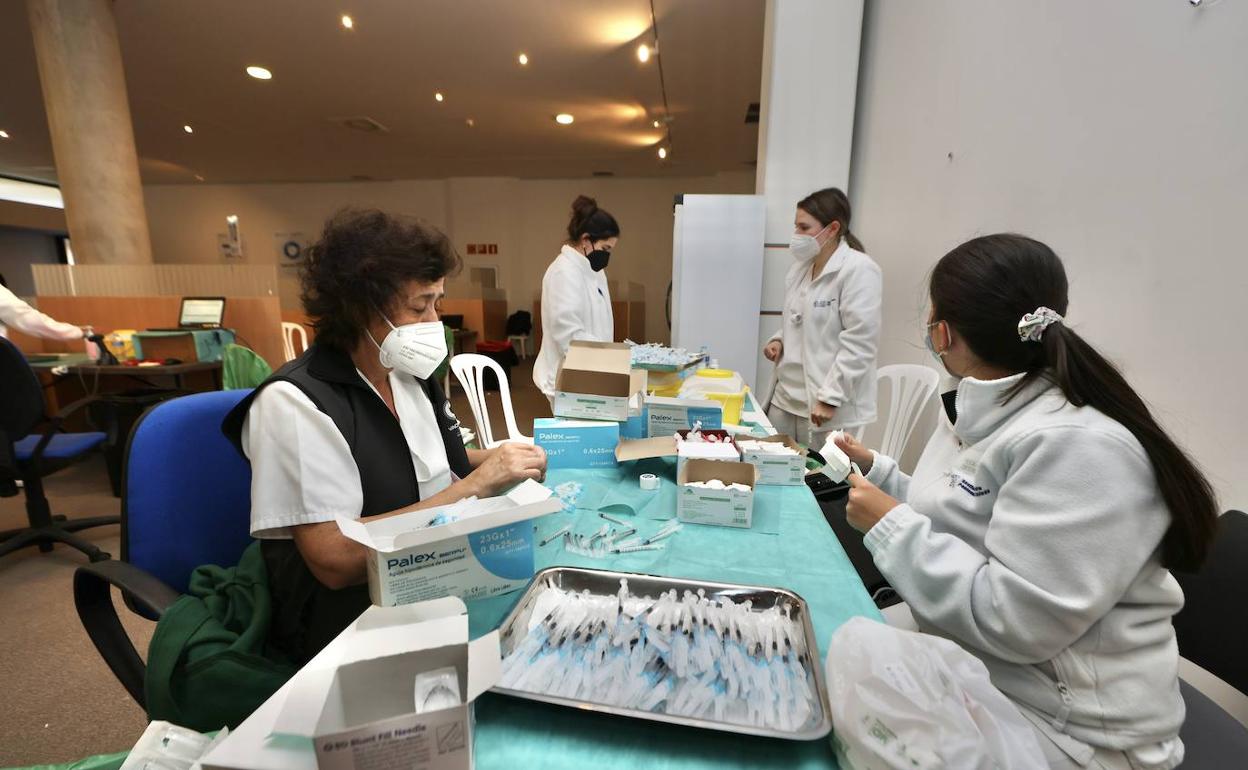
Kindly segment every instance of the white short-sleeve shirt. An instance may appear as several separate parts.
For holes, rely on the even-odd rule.
[[[359,473],[347,442],[330,417],[319,410],[297,386],[280,380],[264,388],[253,402],[244,421],[241,439],[242,448],[252,465],[251,505],[251,535],[258,538],[290,538],[292,526],[330,521],[338,514],[356,518],[362,514],[363,494]],[[442,491],[454,481],[432,403],[419,383],[412,378],[391,372],[389,379],[401,427],[410,449],[422,500]]]

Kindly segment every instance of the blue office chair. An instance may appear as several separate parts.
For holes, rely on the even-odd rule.
[[[29,526],[0,533],[0,557],[34,544],[42,552],[49,552],[56,543],[68,545],[87,555],[91,561],[107,559],[109,555],[90,542],[73,534],[83,529],[119,523],[118,516],[91,517],[68,520],[63,516],[53,516],[42,483],[42,478],[70,465],[99,447],[107,438],[103,432],[63,433],[62,426],[64,419],[99,398],[92,396],[73,402],[49,418],[45,413],[43,392],[35,374],[20,351],[6,339],[0,336],[0,495],[10,496],[16,493],[15,478],[23,482]],[[47,425],[41,434],[31,432],[46,420]]]
[[[234,566],[252,540],[249,533],[251,468],[220,430],[225,415],[251,391],[236,390],[194,394],[163,402],[150,409],[135,426],[128,442],[123,480],[121,558],[79,567],[74,574],[74,602],[85,630],[108,665],[134,699],[144,707],[144,664],[122,626],[110,596],[110,586],[117,586],[131,611],[155,621],[185,592],[191,572],[202,564]]]

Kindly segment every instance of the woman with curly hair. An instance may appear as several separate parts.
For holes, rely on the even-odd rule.
[[[433,372],[447,356],[445,336],[437,311],[447,277],[458,270],[461,263],[446,235],[423,223],[377,211],[344,210],[329,220],[301,271],[303,304],[317,335],[306,353],[282,367],[233,410],[224,423],[226,433],[253,466],[251,534],[260,539],[274,603],[270,642],[299,663],[309,659],[369,606],[365,547],[343,536],[334,517],[378,517],[449,504],[467,497],[496,495],[522,480],[543,478],[547,460],[541,447],[508,443],[491,450],[466,450],[453,411]]]

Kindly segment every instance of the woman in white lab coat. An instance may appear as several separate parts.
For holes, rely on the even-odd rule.
[[[614,216],[598,207],[594,199],[581,195],[572,203],[572,215],[567,229],[568,239],[545,273],[542,284],[541,308],[542,342],[533,373],[534,384],[549,398],[553,399],[557,371],[573,339],[606,342],[614,341],[613,314],[605,270],[611,254],[618,242],[620,230]]]
[[[821,447],[830,430],[858,428],[876,420],[876,357],[881,320],[882,280],[880,267],[863,251],[863,246],[849,230],[851,211],[847,196],[839,189],[826,187],[798,202],[790,251],[795,261],[787,273],[783,327],[766,344],[763,355],[776,364],[774,387],[767,414],[777,429],[812,447]]]

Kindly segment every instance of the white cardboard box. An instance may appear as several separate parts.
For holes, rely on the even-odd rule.
[[[678,431],[691,429],[695,422],[700,422],[703,429],[722,429],[723,403],[716,401],[650,396],[645,398],[647,421],[647,436],[654,437],[673,435]]]
[[[205,770],[240,770],[278,768],[332,770],[407,770],[467,770],[472,767],[472,701],[496,683],[502,670],[497,630],[470,642],[465,604],[454,596],[400,607],[371,607],[201,761]],[[415,714],[414,682],[416,674],[450,666],[457,668],[462,704],[437,711]]]
[[[577,419],[613,420],[626,423],[630,417],[630,401],[635,394],[644,393],[646,385],[646,371],[631,369],[631,347],[622,343],[610,343],[576,340],[571,343],[557,374],[552,408],[554,416]],[[634,410],[640,405],[634,403]]]
[[[789,436],[779,434],[763,438],[748,438],[753,441],[780,443],[796,451],[796,455],[777,455],[755,450],[742,448],[741,452],[742,460],[756,466],[758,470],[757,483],[761,485],[787,485],[800,486],[805,484],[806,468],[806,451]]]
[[[525,586],[533,575],[533,528],[528,520],[561,510],[561,503],[547,487],[528,479],[504,496],[471,500],[412,512],[374,521],[337,517],[338,524],[343,534],[371,549],[367,565],[370,596],[374,604],[385,606],[414,603],[449,596],[476,599],[499,595]],[[428,526],[437,516],[454,512],[460,517],[456,521],[436,526]]]
[[[698,459],[690,459],[678,470],[677,517],[681,522],[747,528],[751,527],[757,469],[749,463]],[[733,483],[745,484],[751,489],[747,492],[732,490],[717,490],[687,486],[690,481],[706,481],[718,479],[726,484]]]
[[[677,453],[677,473],[689,459],[701,459],[721,461],[741,461],[742,455],[733,438],[727,431],[715,429],[701,431],[705,435],[715,435],[724,441],[712,443],[708,442],[690,442],[685,439],[690,431],[682,429],[675,434]]]

